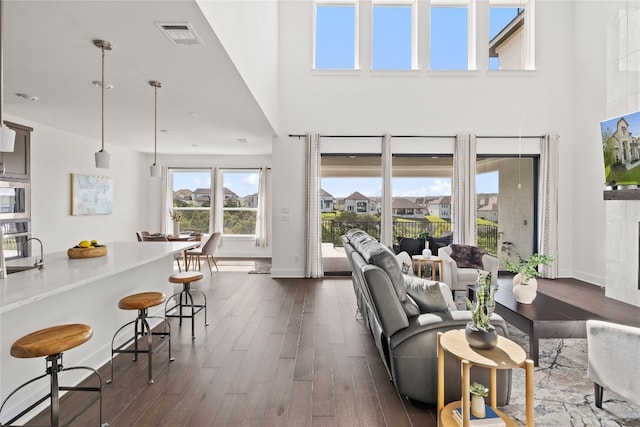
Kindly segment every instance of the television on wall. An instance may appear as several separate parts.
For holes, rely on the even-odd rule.
[[[614,187],[624,185],[637,186],[640,182],[640,111],[638,111],[609,119],[601,122],[601,131],[605,173],[605,184]]]

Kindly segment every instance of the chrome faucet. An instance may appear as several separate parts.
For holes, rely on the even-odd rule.
[[[34,263],[34,267],[38,267],[36,268],[41,269],[44,267],[43,245],[40,239],[31,237],[27,239],[24,244],[28,243],[31,240],[35,240],[39,242],[40,246],[40,259],[36,259]]]

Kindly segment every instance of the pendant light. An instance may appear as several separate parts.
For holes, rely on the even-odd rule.
[[[162,87],[161,83],[157,81],[149,81],[149,84],[154,87],[154,161],[152,165],[150,165],[150,177],[161,177],[161,166],[157,164],[157,92],[158,88]]]
[[[0,0],[0,152],[13,152],[14,150],[15,138],[16,132],[12,129],[5,127],[2,117],[3,94],[2,91],[4,86],[3,79],[3,66],[2,33],[4,29],[2,22],[3,2]],[[4,165],[2,163],[2,169],[4,169]]]
[[[101,49],[102,64],[101,81],[101,85],[100,83],[102,93],[101,97],[102,101],[101,110],[102,116],[101,120],[102,124],[101,139],[101,150],[95,153],[95,159],[96,167],[108,169],[110,164],[110,155],[104,148],[104,93],[105,89],[104,70],[104,64],[105,50],[111,50],[112,46],[109,42],[101,40],[94,40],[93,42],[95,46]]]

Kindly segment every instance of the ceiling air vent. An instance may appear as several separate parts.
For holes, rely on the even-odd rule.
[[[185,45],[200,44],[201,42],[199,38],[189,23],[157,23],[158,26],[167,37],[176,45]]]

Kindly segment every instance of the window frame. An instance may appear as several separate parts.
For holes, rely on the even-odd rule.
[[[360,70],[359,27],[360,29],[359,14],[359,0],[314,0],[313,5],[313,15],[312,36],[313,40],[312,59],[312,69],[315,71],[349,71]],[[354,7],[354,61],[353,68],[318,68],[316,63],[317,43],[317,10],[319,6],[335,6]]]
[[[494,73],[503,73],[523,71],[536,71],[535,56],[535,0],[489,0],[487,12],[487,25],[490,25],[490,12],[492,8],[523,8],[523,18],[524,20],[522,36],[523,45],[521,47],[522,63],[521,68],[509,69],[492,69],[488,67],[488,71]],[[489,52],[487,51],[487,60],[489,60]],[[490,39],[486,42],[490,43]]]
[[[256,220],[256,228],[257,226],[258,212],[259,208],[260,198],[259,183],[257,188],[258,199],[258,203],[255,208],[239,207],[225,207],[224,188],[224,177],[226,172],[230,174],[235,173],[241,174],[242,173],[254,173],[260,175],[260,168],[244,168],[240,169],[228,168],[220,168],[220,177],[222,180],[221,186],[222,190],[222,194],[220,195],[221,201],[222,229],[222,234],[224,237],[239,238],[241,239],[246,238],[255,238],[256,234],[256,230],[254,228],[254,233],[250,234],[232,234],[224,232],[224,215],[225,211],[251,211],[255,212]]]
[[[380,72],[409,71],[414,71],[419,69],[418,62],[418,21],[417,0],[373,0],[371,4],[370,18],[371,18],[371,59],[370,70]],[[411,53],[411,65],[409,69],[380,69],[374,68],[373,59],[374,48],[373,44],[374,40],[374,19],[373,15],[376,7],[411,7],[411,45],[410,49]]]
[[[429,7],[429,18],[428,22],[429,36],[429,71],[433,73],[451,73],[469,71],[477,71],[478,67],[477,62],[477,9],[475,0],[431,0]],[[435,70],[431,69],[431,47],[432,39],[431,12],[433,8],[467,8],[467,66],[466,70],[450,69],[441,69]]]
[[[208,234],[211,234],[213,229],[214,203],[213,205],[214,196],[213,185],[214,181],[213,170],[211,167],[168,167],[167,169],[166,202],[167,207],[164,219],[165,224],[164,228],[168,234],[172,234],[172,221],[169,214],[171,210],[186,212],[191,211],[209,211],[209,215]],[[178,207],[174,206],[173,192],[174,178],[174,173],[209,173],[210,179],[210,191],[209,195],[210,199],[210,206],[206,207],[199,206],[189,207]]]

